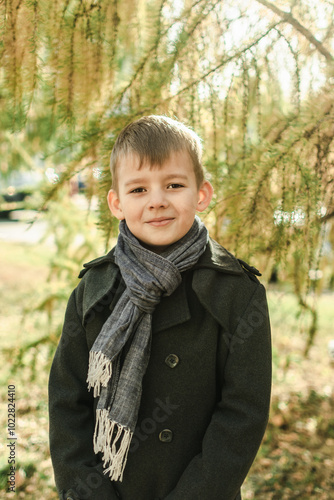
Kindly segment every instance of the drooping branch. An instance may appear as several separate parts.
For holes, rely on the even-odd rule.
[[[269,9],[282,18],[283,21],[291,25],[308,40],[311,44],[315,46],[318,51],[325,57],[328,62],[332,64],[334,61],[334,57],[318,39],[289,12],[284,11],[278,8],[277,6],[266,0],[255,0],[259,3],[263,5]]]
[[[183,87],[176,93],[168,97],[165,101],[174,99],[181,94],[185,93],[192,87],[197,85],[206,79],[211,75],[230,62],[239,58],[248,51],[255,46],[271,32],[280,24],[280,22],[272,24],[268,28],[268,29],[257,38],[247,45],[240,50],[225,58],[218,64],[199,76],[199,77],[193,80],[188,84]]]

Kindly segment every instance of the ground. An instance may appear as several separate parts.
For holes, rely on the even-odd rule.
[[[307,316],[297,316],[296,301],[291,293],[269,288],[268,292],[273,334],[273,394],[270,418],[267,431],[261,448],[243,487],[243,498],[260,500],[311,499],[334,499],[334,406],[333,391],[334,367],[330,362],[327,347],[329,340],[334,337],[332,329],[334,322],[333,294],[324,294],[318,301],[320,324],[314,345],[307,359],[302,356],[306,338]],[[12,394],[15,385],[15,430],[17,438],[12,446],[15,456],[16,476],[16,493],[6,493],[6,499],[15,498],[52,500],[57,498],[48,447],[47,382],[53,344],[45,341],[55,322],[59,322],[63,311],[57,309],[50,325],[48,316],[43,310],[22,318],[22,311],[31,309],[40,299],[47,285],[49,248],[35,245],[1,242],[2,252],[0,263],[0,299],[2,306],[2,320],[0,324],[0,349],[1,412],[0,417],[2,433],[0,461],[2,498],[8,486],[7,482],[8,462],[10,451],[7,426],[9,422],[7,409],[13,408],[8,400],[8,385]],[[19,350],[25,342],[37,345],[24,354]],[[52,303],[46,305],[50,313]]]

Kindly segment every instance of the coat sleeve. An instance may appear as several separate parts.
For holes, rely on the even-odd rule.
[[[233,333],[222,332],[217,356],[222,356],[228,346],[228,355],[226,361],[219,371],[222,385],[221,398],[215,409],[210,423],[204,436],[201,453],[194,457],[188,465],[173,491],[168,494],[165,500],[233,500],[238,498],[240,488],[252,464],[262,440],[268,420],[271,385],[271,342],[269,318],[264,288],[259,283],[242,317],[238,318]]]
[[[89,355],[85,332],[80,318],[77,312],[75,290],[70,297],[66,312],[62,335],[51,368],[49,382],[49,408],[50,448],[56,484],[61,499],[84,500],[82,499],[118,500],[119,496],[109,478],[103,474],[102,465],[95,454],[93,448],[94,416],[94,404],[92,394],[88,392],[86,381]]]

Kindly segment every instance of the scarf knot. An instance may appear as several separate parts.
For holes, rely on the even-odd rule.
[[[104,324],[90,351],[87,381],[89,389],[93,388],[95,397],[99,397],[94,436],[94,453],[102,452],[105,472],[109,474],[111,480],[122,480],[130,444],[137,421],[142,389],[142,380],[149,362],[152,324],[152,314],[163,296],[170,296],[182,282],[181,273],[194,265],[205,250],[208,240],[208,231],[196,215],[193,225],[186,235],[168,248],[161,254],[157,254],[143,247],[130,231],[124,220],[120,223],[118,240],[115,250],[115,262],[119,268],[126,287],[111,314]]]
[[[120,267],[122,276],[127,288],[127,292],[132,303],[138,307],[143,312],[152,314],[156,306],[160,301],[162,296],[171,294],[181,282],[181,274],[177,267],[169,260],[146,249],[137,243],[125,223],[120,233],[115,251],[115,263]]]

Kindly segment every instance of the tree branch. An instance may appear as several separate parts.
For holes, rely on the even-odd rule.
[[[282,18],[283,21],[291,25],[300,33],[312,44],[313,44],[320,53],[325,57],[328,62],[333,63],[334,61],[334,57],[324,46],[320,41],[316,39],[312,33],[295,18],[293,16],[290,12],[287,12],[280,9],[277,6],[266,0],[255,0],[259,3],[263,5],[269,9]]]

